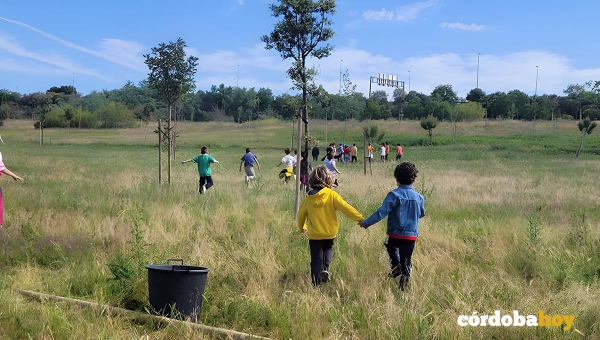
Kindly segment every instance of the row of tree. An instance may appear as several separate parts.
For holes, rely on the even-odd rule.
[[[578,119],[588,117],[593,120],[600,120],[600,81],[591,82],[581,85],[569,85],[565,91],[565,96],[552,95],[530,96],[519,90],[487,94],[479,88],[471,90],[463,101],[452,89],[452,85],[439,85],[428,95],[414,91],[406,94],[397,88],[390,101],[385,91],[374,91],[368,99],[361,93],[355,92],[345,71],[345,87],[341,93],[329,94],[320,86],[316,94],[308,97],[308,111],[311,118],[344,120],[412,119],[416,120],[432,115],[440,120],[511,119],[527,120]],[[45,127],[120,128],[133,126],[136,120],[148,121],[168,117],[168,106],[158,98],[158,94],[143,81],[137,86],[129,82],[121,88],[109,91],[93,92],[83,97],[70,86],[53,87],[44,93],[23,94],[0,89],[0,119],[34,119],[38,125],[42,120]],[[275,96],[269,88],[238,88],[221,84],[206,91],[201,90],[191,94],[183,95],[174,107],[174,119],[193,121],[233,121],[241,123],[267,117],[274,117],[287,120],[295,119],[302,105],[302,98],[298,95],[283,94]]]

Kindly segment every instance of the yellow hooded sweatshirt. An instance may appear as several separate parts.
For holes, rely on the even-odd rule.
[[[307,228],[308,239],[315,240],[333,239],[337,236],[339,225],[336,211],[340,211],[347,217],[355,221],[361,221],[365,218],[356,209],[349,204],[336,192],[328,188],[324,188],[315,194],[311,195],[307,195],[299,210],[297,220],[298,228],[301,232]]]

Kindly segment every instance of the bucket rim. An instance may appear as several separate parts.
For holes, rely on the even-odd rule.
[[[175,265],[163,264],[161,265],[147,265],[144,267],[150,271],[171,272],[175,272],[180,273],[184,272],[195,273],[207,273],[211,270],[209,268],[200,266],[184,265]]]

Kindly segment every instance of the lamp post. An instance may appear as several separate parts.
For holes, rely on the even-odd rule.
[[[479,67],[480,61],[479,63],[480,57],[480,53],[478,53],[478,57],[477,70],[477,75],[476,88],[479,88],[478,84],[479,72]]]
[[[411,81],[410,83],[411,76],[411,72],[409,69],[408,74],[408,84],[409,94],[411,90]]]
[[[342,65],[343,59],[340,60],[340,65],[339,82],[339,93],[341,94],[342,78]]]
[[[537,94],[538,80],[539,71],[539,68],[536,64],[536,82],[534,96],[538,95]]]
[[[238,63],[237,67],[237,71],[236,84],[236,88],[239,88],[239,66],[240,66]]]

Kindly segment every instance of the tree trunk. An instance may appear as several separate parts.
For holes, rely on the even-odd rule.
[[[297,216],[299,208],[299,204],[300,182],[300,178],[301,168],[300,163],[302,155],[301,152],[297,154],[296,159],[297,159],[296,166],[296,178],[295,207],[295,218],[296,220]],[[297,127],[298,131],[297,132],[297,145],[300,150],[301,142],[301,133],[302,125],[299,123]],[[300,113],[298,116],[299,120],[300,118]]]
[[[326,146],[328,142],[328,114],[326,109],[325,111],[325,142]]]
[[[307,92],[306,75],[305,58],[302,58],[302,109],[301,118],[304,123],[305,145],[305,149],[308,149],[308,141],[309,129],[307,117]],[[302,154],[301,139],[301,132],[300,115],[299,117],[298,126],[297,147],[298,151],[297,156],[296,182],[295,203],[295,218],[297,218],[299,207],[300,183],[300,159]]]
[[[367,150],[367,146],[366,137],[363,132],[363,150],[364,158],[363,156],[364,167],[363,165],[364,170],[364,174],[366,177],[366,167],[368,154]]]
[[[172,159],[175,160],[176,154],[176,139],[177,121],[177,106],[175,106],[175,117],[173,126],[172,141]]]
[[[432,152],[432,129],[429,129],[430,146],[430,152]]]
[[[576,153],[576,157],[577,159],[579,155],[582,148],[583,142],[584,144],[584,139],[587,131],[584,129],[582,132],[582,138],[580,142],[579,146]]]
[[[158,158],[159,162],[158,167],[158,178],[159,186],[162,186],[162,136],[161,121],[162,120],[158,119],[158,153],[159,151]]]
[[[172,143],[172,134],[171,136],[172,131],[171,122],[171,118],[172,104],[169,104],[168,111],[169,109],[169,119],[167,128],[168,154],[168,183],[170,186],[171,182],[171,163]]]

